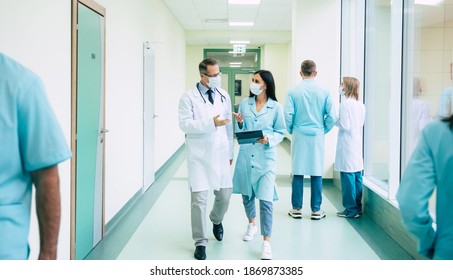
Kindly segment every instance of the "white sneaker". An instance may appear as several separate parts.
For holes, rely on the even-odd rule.
[[[288,215],[294,218],[295,219],[301,219],[302,217],[302,213],[301,209],[291,209],[290,211],[289,209]]]
[[[319,220],[325,217],[326,217],[326,215],[324,211],[320,210],[319,211],[313,212],[312,211],[311,218],[313,220]]]
[[[261,259],[264,260],[271,260],[272,258],[272,252],[271,245],[269,241],[264,241],[262,247],[262,252]]]
[[[251,223],[249,223],[247,227],[247,229],[243,237],[243,240],[246,241],[250,241],[254,239],[254,235],[256,234],[257,230],[257,226],[255,224]]]

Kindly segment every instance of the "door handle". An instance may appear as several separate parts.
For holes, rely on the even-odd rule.
[[[108,131],[109,133],[109,130],[104,128],[105,129],[101,129],[100,132],[102,135],[100,139],[100,143],[103,143],[104,141],[104,133],[105,135]]]
[[[153,118],[157,118],[158,116],[158,114],[154,114],[153,117]]]

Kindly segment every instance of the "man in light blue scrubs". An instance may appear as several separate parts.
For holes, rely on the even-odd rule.
[[[429,123],[423,130],[418,143],[410,159],[402,178],[396,198],[397,198],[403,221],[408,230],[419,239],[418,252],[431,259],[453,259],[453,178],[452,174],[453,168],[453,115],[443,120],[439,120]],[[430,199],[435,190],[436,206],[434,215],[429,210]]]
[[[292,135],[291,151],[292,163],[292,195],[291,199],[292,207],[287,214],[296,219],[302,218],[303,186],[304,175],[311,175],[311,220],[320,220],[326,216],[325,212],[321,209],[322,197],[322,176],[324,169],[324,134],[328,133],[334,125],[337,118],[332,103],[329,92],[315,82],[315,78],[317,74],[316,64],[311,60],[302,61],[300,74],[303,80],[288,91],[287,99],[284,107],[286,124],[288,132]]]
[[[48,102],[42,82],[36,75],[26,68],[0,52],[0,259],[29,259],[29,248],[28,241],[31,207],[32,184],[36,186],[36,206],[40,235],[40,244],[39,259],[56,259],[57,253],[57,245],[60,222],[60,197],[58,169],[57,164],[72,156],[58,122]]]
[[[453,113],[452,110],[453,106],[452,102],[453,96],[453,87],[451,86],[445,89],[444,89],[440,97],[438,111],[437,116],[439,119],[444,118],[449,116]]]

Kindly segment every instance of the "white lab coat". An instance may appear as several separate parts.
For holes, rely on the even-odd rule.
[[[339,117],[336,124],[339,128],[334,169],[343,172],[357,172],[363,170],[362,145],[363,129],[365,118],[365,107],[362,102],[358,101],[353,98],[345,98],[340,104]]]
[[[412,116],[411,124],[412,128],[412,139],[411,137],[412,142],[411,144],[412,150],[414,149],[419,140],[419,138],[424,127],[430,122],[431,118],[429,107],[427,101],[416,98],[413,99]]]
[[[232,182],[230,166],[230,162],[233,158],[233,141],[232,122],[227,123],[227,125],[216,127],[213,120],[213,116],[220,115],[220,119],[225,118],[232,119],[231,106],[231,101],[228,93],[222,89],[215,89],[214,105],[209,102],[207,97],[198,90],[197,85],[190,90],[181,96],[179,106],[179,123],[180,127],[185,134],[186,149],[189,181],[189,186],[192,192],[205,191],[211,189],[217,190],[221,188],[232,188]]]

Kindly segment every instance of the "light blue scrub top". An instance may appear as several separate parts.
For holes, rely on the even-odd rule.
[[[407,229],[419,239],[418,251],[423,255],[435,259],[453,259],[453,170],[453,132],[447,123],[439,120],[431,123],[426,126],[404,172],[397,195],[402,218]],[[429,199],[436,188],[436,229],[433,228],[433,220],[428,210]]]
[[[283,139],[286,128],[284,120],[283,107],[277,102],[269,98],[267,102],[258,113],[256,110],[256,102],[254,97],[250,97],[241,101],[238,112],[244,116],[244,120],[242,129],[240,129],[236,121],[236,131],[262,130],[264,135],[268,135],[269,143],[265,145],[258,143],[240,145],[239,152],[233,177],[233,193],[242,194],[251,197],[254,193],[256,198],[271,202],[278,199],[275,182],[276,176],[277,152],[276,147]]]
[[[324,169],[323,158],[324,160],[324,135],[330,131],[336,122],[337,119],[334,107],[331,100],[329,92],[318,85],[314,79],[305,79],[289,90],[285,104],[284,110],[287,129],[292,136],[291,154],[292,156],[292,175],[303,175],[322,176]]]
[[[71,153],[65,140],[64,136],[45,95],[45,91],[42,83],[38,77],[30,71],[13,60],[0,53],[0,259],[28,259],[29,254],[28,241],[31,205],[32,182],[30,172],[55,165],[71,157]]]
[[[448,117],[453,113],[452,110],[453,104],[452,106],[453,99],[452,101],[453,95],[453,89],[451,86],[445,89],[444,89],[439,100],[439,104],[437,117],[439,118],[443,118]]]

